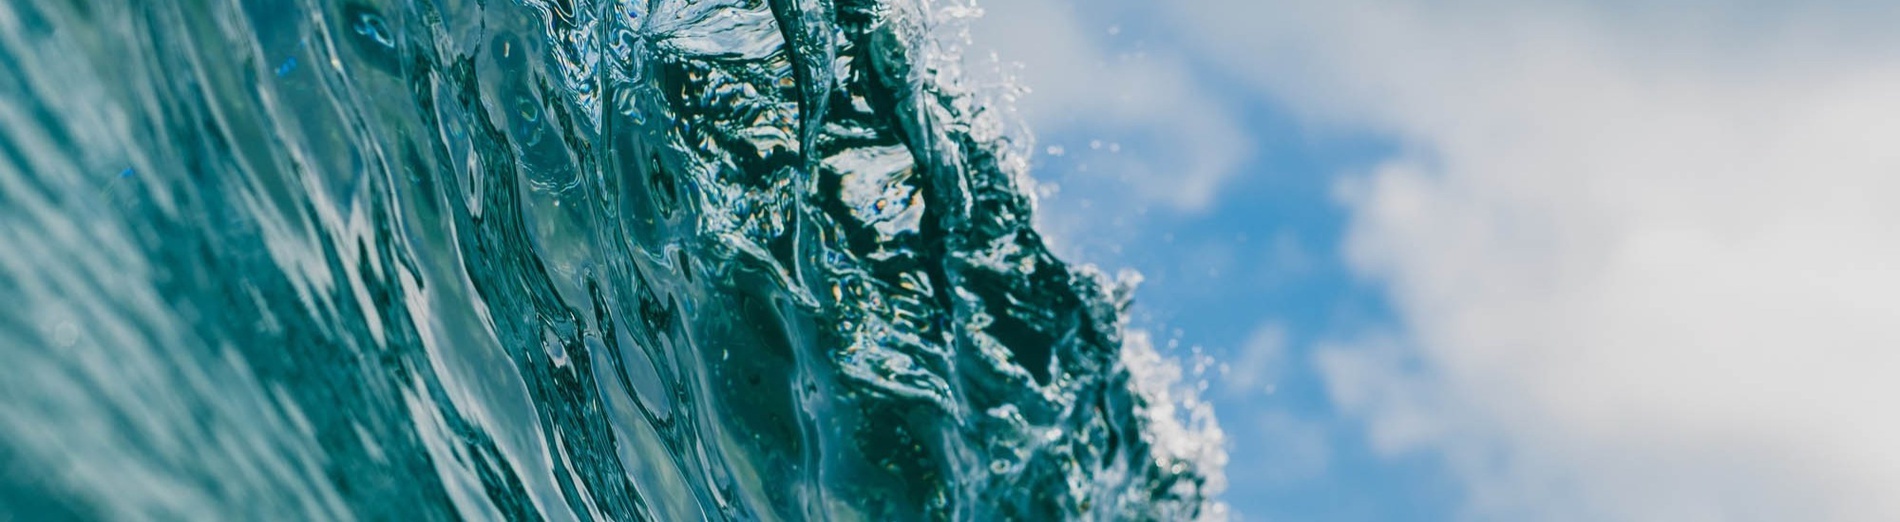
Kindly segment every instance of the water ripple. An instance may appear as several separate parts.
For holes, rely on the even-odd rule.
[[[40,2],[0,0],[0,108],[0,301],[0,324],[0,519],[546,519],[550,520],[829,519],[911,520],[1178,519],[1222,517],[1220,433],[1203,405],[1172,395],[1177,375],[1124,320],[1134,283],[1056,259],[1031,225],[1024,141],[960,84],[942,13],[970,6],[935,0],[408,0],[255,0]]]

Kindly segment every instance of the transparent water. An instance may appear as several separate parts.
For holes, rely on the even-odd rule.
[[[1219,517],[1220,434],[1205,411],[1170,394],[1169,368],[1125,322],[1133,284],[1055,258],[1032,227],[1022,138],[1006,131],[1007,112],[963,88],[942,13],[971,6],[925,0],[389,0],[0,0],[0,519],[165,520],[1181,519]]]

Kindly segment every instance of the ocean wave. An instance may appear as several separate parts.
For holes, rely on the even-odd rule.
[[[1126,319],[1135,281],[1057,259],[1032,225],[1026,141],[1007,105],[962,84],[956,23],[975,6],[939,0],[411,0],[407,1],[225,0],[44,2],[0,0],[0,170],[0,471],[0,514],[29,519],[993,520],[1222,518],[1222,438],[1211,413]]]

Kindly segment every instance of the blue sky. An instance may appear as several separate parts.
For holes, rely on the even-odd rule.
[[[1239,116],[1213,130],[1243,137],[1236,159],[1221,175],[1220,191],[1195,204],[1176,204],[1165,191],[1129,178],[1154,176],[1180,160],[1154,132],[1178,131],[1146,121],[1105,126],[1093,115],[1042,117],[1029,120],[1038,138],[1034,174],[1054,191],[1042,200],[1043,219],[1068,257],[1110,269],[1133,268],[1145,276],[1136,311],[1137,326],[1151,330],[1167,352],[1191,362],[1196,347],[1223,365],[1207,370],[1208,392],[1230,441],[1229,504],[1247,520],[1430,520],[1450,518],[1458,493],[1430,457],[1382,458],[1351,440],[1365,435],[1334,411],[1320,378],[1304,363],[1309,345],[1330,336],[1388,327],[1392,318],[1375,286],[1351,273],[1338,256],[1346,215],[1333,193],[1338,175],[1371,169],[1394,152],[1393,140],[1373,133],[1317,128],[1300,121],[1276,100],[1259,97],[1238,79],[1223,76],[1216,65],[1181,61],[1192,93],[1161,90],[1174,96],[1194,96]],[[1112,9],[1090,13],[1067,11],[1077,25],[1100,28],[1091,40],[1115,60],[1138,61],[1145,50],[1178,46],[1166,28],[1142,23],[1143,17]],[[1157,115],[1177,126],[1199,126],[1192,112]],[[1009,7],[987,6],[990,16],[1016,16]],[[979,24],[978,46],[989,36]]]
[[[988,49],[1022,88],[1016,108],[1038,138],[1034,174],[1045,186],[1041,223],[1069,259],[1143,272],[1137,323],[1190,364],[1197,348],[1217,361],[1204,376],[1230,445],[1228,501],[1243,520],[1900,520],[1900,446],[1900,420],[1884,397],[1898,396],[1900,327],[1900,175],[1900,37],[1890,33],[1900,7],[1864,2],[1582,2],[1210,0],[1169,4],[1150,0],[992,0],[972,27],[978,78]]]
[[[1265,519],[1389,520],[1419,517],[1442,518],[1448,496],[1428,459],[1382,460],[1335,439],[1359,436],[1353,426],[1337,422],[1320,379],[1299,362],[1307,356],[1303,348],[1326,335],[1380,327],[1390,320],[1377,289],[1355,278],[1337,257],[1345,216],[1331,196],[1331,179],[1319,173],[1366,168],[1390,147],[1373,138],[1313,135],[1263,103],[1231,101],[1262,117],[1241,127],[1262,146],[1236,168],[1246,173],[1222,184],[1225,189],[1199,209],[1187,211],[1152,205],[1121,234],[1091,234],[1086,223],[1058,234],[1070,258],[1141,271],[1145,279],[1137,303],[1137,326],[1153,330],[1159,343],[1174,343],[1170,353],[1190,360],[1197,346],[1227,367],[1208,371],[1210,390],[1204,394],[1224,416],[1223,426],[1233,444],[1231,458],[1232,506]],[[1091,176],[1122,154],[1140,154],[1140,138],[1120,139],[1083,130],[1043,133],[1038,178],[1059,187],[1057,195],[1046,199],[1043,213],[1073,215],[1089,223],[1121,211],[1094,207],[1121,205],[1130,196],[1116,195],[1118,179]],[[1050,145],[1065,150],[1061,157],[1046,154]],[[1121,145],[1122,151],[1108,152],[1109,144]]]

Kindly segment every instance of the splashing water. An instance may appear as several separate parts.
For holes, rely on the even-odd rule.
[[[939,0],[99,0],[83,2],[0,0],[0,311],[0,519],[683,520],[699,519],[990,520],[1221,518],[1221,438],[1204,405],[1176,394],[1178,372],[1124,323],[1134,283],[1054,258],[1031,225],[1025,139],[1008,130],[1009,111],[960,85],[953,17],[974,6]]]

